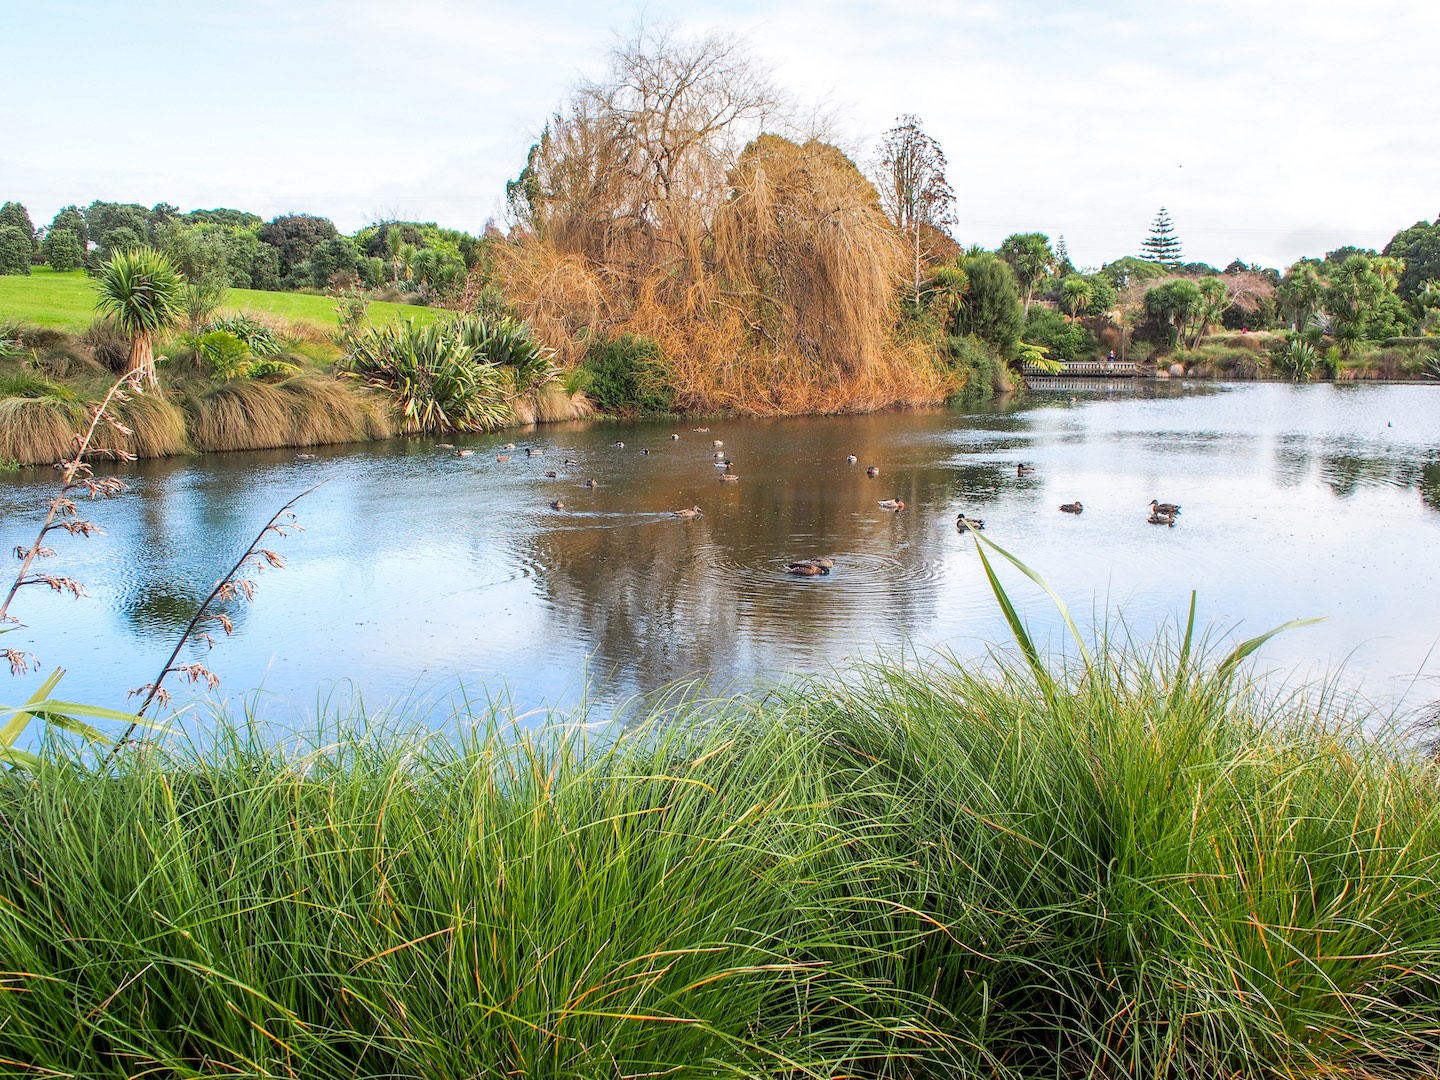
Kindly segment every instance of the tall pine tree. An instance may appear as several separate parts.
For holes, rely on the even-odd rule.
[[[1141,245],[1143,259],[1169,266],[1177,265],[1181,258],[1181,243],[1174,233],[1174,227],[1166,209],[1162,205],[1152,226],[1150,235]]]

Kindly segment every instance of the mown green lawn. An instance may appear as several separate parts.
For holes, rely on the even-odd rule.
[[[29,276],[0,276],[0,319],[11,319],[76,333],[84,331],[95,317],[95,296],[88,277],[83,271],[57,273],[46,267],[35,267]],[[338,325],[334,298],[307,294],[234,289],[230,291],[225,307],[311,324],[330,330]],[[386,302],[373,302],[368,309],[373,322],[389,322],[400,317],[412,317],[423,323],[436,319],[441,309]]]

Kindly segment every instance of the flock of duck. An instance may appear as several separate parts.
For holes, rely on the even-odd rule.
[[[792,575],[808,577],[830,574],[835,564],[832,558],[820,557],[787,562],[784,569]],[[1148,523],[1173,527],[1181,509],[1179,505],[1151,499]],[[721,482],[736,482],[740,479],[733,471],[733,461],[723,449],[724,441],[717,439],[711,441],[714,449],[712,457]],[[983,519],[968,516],[961,511],[955,520],[959,532],[980,531],[986,527]],[[704,513],[698,504],[668,512],[673,519],[688,519],[700,516]],[[878,506],[883,510],[897,513],[905,509],[907,503],[897,497],[878,500]],[[1082,514],[1085,506],[1078,500],[1059,505],[1060,512],[1076,515]],[[437,443],[437,449],[453,450],[457,457],[471,457],[476,451],[469,448],[457,448],[447,443]],[[1016,466],[1018,478],[1035,474],[1036,467],[1025,462]],[[542,457],[544,450],[531,447],[524,450],[526,458]],[[873,479],[880,475],[879,466],[871,464],[866,469],[866,476]],[[567,509],[563,499],[556,498],[549,505],[556,511]],[[595,477],[588,477],[581,486],[592,489],[600,486]],[[501,453],[496,456],[497,463],[512,461],[512,454]],[[566,457],[562,464],[567,467],[579,466],[579,461]],[[548,470],[544,475],[551,479],[558,478],[558,470]],[[505,443],[501,451],[516,450],[515,443]],[[849,464],[856,464],[859,459],[853,454],[846,456]],[[617,440],[612,446],[622,450],[626,443]],[[708,433],[708,428],[700,427],[693,430],[698,433]],[[669,439],[680,440],[679,433],[671,433]],[[647,456],[652,451],[642,447],[639,452]]]

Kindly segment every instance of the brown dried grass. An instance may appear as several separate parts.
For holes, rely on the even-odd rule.
[[[85,402],[66,402],[51,398],[0,398],[0,457],[26,464],[51,464],[73,455],[77,434],[88,426],[90,417]],[[131,431],[127,436],[110,424],[99,424],[91,441],[93,455],[102,459],[119,451],[135,457],[152,458],[182,454],[189,451],[184,412],[163,394],[132,395],[129,400],[112,406],[117,421]]]
[[[715,210],[703,260],[694,244],[630,245],[619,256],[613,237],[598,249],[590,233],[555,229],[543,239],[528,235],[502,249],[497,265],[498,278],[522,315],[567,366],[579,364],[593,335],[639,334],[657,342],[674,377],[677,405],[683,410],[765,415],[870,411],[942,401],[959,389],[959,377],[935,363],[933,347],[896,337],[898,288],[907,262],[904,247],[880,207],[874,188],[837,148],[815,141],[800,144],[775,136],[762,136],[748,147],[730,173],[732,197]]]
[[[388,437],[396,432],[393,419],[386,405],[361,389],[323,376],[301,376],[276,384],[252,380],[233,380],[196,399],[190,429],[195,446],[204,452],[332,444]]]

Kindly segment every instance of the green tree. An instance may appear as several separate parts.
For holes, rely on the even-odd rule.
[[[1168,266],[1177,266],[1181,259],[1181,243],[1175,235],[1173,224],[1166,208],[1162,206],[1157,215],[1148,238],[1142,242],[1142,259]]]
[[[1073,274],[1063,279],[1060,286],[1061,295],[1060,306],[1074,320],[1089,310],[1094,296],[1094,284],[1089,278]]]
[[[1440,279],[1440,218],[1435,223],[1421,222],[1399,232],[1387,243],[1382,254],[1399,259],[1404,263],[1397,287],[1398,296],[1412,305],[1427,282]]]
[[[1277,288],[1277,298],[1282,311],[1290,318],[1294,330],[1303,333],[1313,317],[1319,310],[1327,283],[1322,273],[1323,264],[1314,259],[1301,259],[1287,269]]]
[[[84,215],[78,207],[72,204],[61,209],[55,216],[47,229],[47,233],[58,230],[67,230],[73,233],[81,245],[82,253],[88,250],[90,238]]]
[[[0,275],[29,275],[31,271],[32,238],[21,229],[13,225],[0,225]]]
[[[1077,269],[1072,262],[1064,235],[1062,234],[1057,239],[1054,249],[1055,273],[1062,278],[1076,273]]]
[[[969,279],[964,270],[957,264],[946,264],[936,268],[927,284],[923,297],[926,308],[940,323],[945,333],[952,336],[958,333],[956,322],[963,302],[969,290]]]
[[[1193,323],[1203,311],[1204,299],[1200,289],[1195,282],[1185,278],[1175,278],[1151,287],[1144,295],[1144,311],[1163,330],[1167,343],[1172,346],[1185,341]]]
[[[84,266],[84,251],[78,238],[72,230],[64,228],[51,228],[46,230],[45,237],[41,247],[46,262],[55,272],[68,272]]]
[[[155,337],[178,324],[185,315],[185,287],[183,279],[161,252],[144,245],[116,251],[102,267],[96,281],[98,296],[96,307],[100,313],[114,318],[117,328],[132,339],[128,371],[143,371],[152,385],[157,383],[154,364],[153,345]]]
[[[23,230],[13,225],[0,225],[0,275],[29,275],[31,271],[32,238],[26,235]]]
[[[1055,256],[1050,246],[1048,236],[1042,233],[1017,233],[1005,238],[996,253],[1010,266],[1021,289],[1023,297],[1022,318],[1027,317],[1035,286],[1051,271],[1055,263]]]
[[[1014,360],[1024,321],[1017,283],[1011,267],[996,255],[986,252],[973,252],[963,257],[960,265],[968,281],[968,290],[958,306],[954,327],[958,334],[971,334],[991,344],[1007,359]]]
[[[259,239],[277,250],[279,257],[281,279],[295,284],[304,284],[302,266],[320,244],[339,235],[334,225],[329,219],[307,214],[291,214],[277,217],[260,228]]]
[[[1230,305],[1230,294],[1226,283],[1222,278],[1215,276],[1206,276],[1196,283],[1201,295],[1201,305],[1194,323],[1194,336],[1190,347],[1198,347],[1210,325],[1221,323],[1225,311]]]
[[[105,235],[119,229],[128,229],[138,243],[147,233],[149,210],[138,204],[121,204],[95,200],[85,209],[84,213],[89,240],[101,243]]]
[[[9,226],[20,230],[26,237],[30,245],[32,255],[36,249],[35,238],[36,230],[26,208],[20,203],[12,201],[7,201],[0,208],[0,226]]]
[[[913,251],[912,285],[914,306],[918,310],[921,305],[922,259],[921,232],[926,227],[941,230],[953,220],[954,193],[945,175],[947,160],[938,142],[922,130],[919,119],[911,114],[898,117],[896,126],[886,132],[879,149],[877,190],[883,207],[893,222],[910,237]]]

